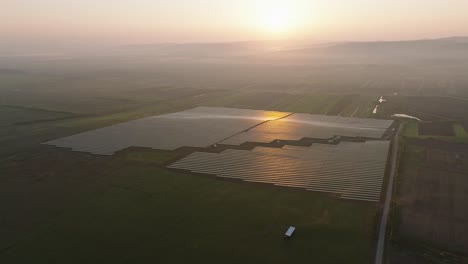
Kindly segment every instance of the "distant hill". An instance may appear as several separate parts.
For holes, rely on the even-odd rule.
[[[321,53],[340,55],[380,55],[424,56],[459,56],[468,57],[468,37],[452,37],[448,38],[401,41],[385,41],[363,42],[351,42],[331,43],[324,45],[312,45],[309,47],[298,49],[291,49],[287,52],[308,54]]]
[[[245,42],[233,42],[211,43],[181,43],[183,44],[175,43],[154,44],[134,45],[119,47],[118,50],[123,51],[137,53],[149,53],[157,55],[174,56],[227,56],[244,55],[258,52],[263,50],[266,51],[264,47],[269,45],[263,42],[247,41]]]
[[[173,43],[138,45],[126,46],[118,47],[115,51],[121,54],[162,56],[174,58],[182,57],[203,58],[211,57],[215,58],[238,57],[264,55],[271,56],[278,55],[311,56],[350,57],[375,58],[387,57],[408,59],[415,58],[435,57],[445,59],[449,59],[468,58],[468,37],[451,37],[447,38],[402,41],[381,41],[359,42],[313,43],[309,43],[290,41],[256,41],[234,42],[210,43],[189,43],[181,44]]]
[[[169,43],[153,44],[131,45],[117,47],[116,51],[133,54],[145,54],[169,56],[194,57],[223,57],[244,56],[266,54],[292,48],[299,44],[295,41],[240,41],[238,42],[201,43]]]

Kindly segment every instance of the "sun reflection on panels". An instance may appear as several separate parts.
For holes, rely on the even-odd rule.
[[[247,142],[254,142],[269,143],[275,140],[292,140],[297,141],[303,138],[328,139],[335,136],[354,137],[373,138],[377,139],[381,138],[393,123],[393,120],[385,120],[343,117],[335,116],[329,116],[305,114],[293,114],[283,118],[268,122],[240,134],[234,136],[222,142],[223,144],[232,145],[238,145]]]
[[[246,142],[270,143],[276,140],[290,140],[297,141],[303,138],[329,139],[335,136],[358,137],[380,139],[392,124],[393,120],[383,120],[304,114],[295,114],[283,112],[211,107],[197,107],[189,110],[131,121],[43,143],[78,151],[104,155],[111,155],[118,151],[131,147],[141,147],[164,150],[173,150],[183,147],[195,147],[206,148],[217,144],[230,145],[240,145]]]
[[[118,151],[132,146],[166,150],[173,150],[182,147],[208,147],[236,134],[267,121],[287,116],[291,113],[255,110],[227,108],[205,107],[198,107],[186,111],[145,118],[111,126],[43,143],[65,148],[71,148],[72,150],[104,155],[111,155]]]

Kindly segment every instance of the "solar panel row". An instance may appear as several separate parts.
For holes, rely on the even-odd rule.
[[[170,168],[187,170],[193,172],[211,174],[219,177],[234,178],[246,181],[268,183],[280,186],[303,188],[312,191],[334,193],[338,194],[343,198],[379,202],[385,171],[386,163],[389,147],[389,141],[369,141],[362,143],[344,142],[338,145],[314,144],[310,147],[285,147],[280,149],[274,148],[257,147],[253,151],[239,150],[226,150],[219,154],[196,152],[168,166]]]
[[[301,114],[293,114],[289,113],[240,109],[209,107],[198,107],[189,110],[170,114],[145,118],[99,129],[43,143],[65,148],[71,148],[72,150],[104,155],[111,155],[118,151],[132,146],[166,150],[172,150],[182,147],[206,147],[220,142],[229,145],[239,145],[246,142],[260,142],[269,143],[277,139],[290,140],[299,140],[305,137],[321,139],[327,139],[336,135],[354,137],[380,138],[391,125],[393,121],[371,119]]]
[[[104,155],[111,155],[118,151],[132,146],[166,150],[173,150],[184,146],[193,147],[207,147],[228,137],[266,121],[272,120],[286,116],[291,113],[253,110],[206,107],[199,107],[189,110],[170,114],[145,118],[99,129],[43,143],[50,145],[72,149],[72,150]]]

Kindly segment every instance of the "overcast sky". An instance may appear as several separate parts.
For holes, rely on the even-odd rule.
[[[431,38],[460,35],[468,35],[468,0],[345,0],[292,0],[286,1],[262,0],[98,0],[4,0],[0,2],[0,48],[16,46],[81,45],[113,45],[160,42],[210,42],[269,39],[307,39],[321,41],[352,40],[387,40]]]

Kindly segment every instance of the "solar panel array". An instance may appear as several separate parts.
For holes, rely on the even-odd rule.
[[[303,188],[312,191],[332,193],[338,194],[341,198],[376,202],[380,200],[389,146],[389,141],[368,141],[359,143],[353,142],[343,142],[338,145],[314,144],[310,147],[294,147],[286,146],[282,148],[275,148],[257,147],[251,151],[243,150],[226,150],[220,153],[212,153],[196,152],[168,166],[169,168],[186,170],[196,173],[202,173],[214,175],[220,177],[240,179],[244,181],[268,183],[280,186]]]
[[[199,107],[185,111],[140,119],[99,129],[44,143],[50,145],[72,149],[72,150],[104,155],[111,155],[118,151],[132,146],[166,150],[173,150],[184,146],[193,147],[206,147],[219,142],[235,134],[269,120],[280,118],[288,115],[291,113],[252,110],[208,107]]]
[[[384,134],[392,124],[393,120],[385,120],[358,118],[304,114],[293,114],[288,117],[268,122],[249,130],[229,138],[221,143],[229,145],[238,145],[247,142],[254,142],[269,143],[275,140],[300,140],[303,138],[328,139],[335,136],[356,137],[373,138],[375,139],[382,138]]]
[[[394,121],[388,120],[383,120],[316,115],[240,109],[208,107],[198,107],[185,111],[163,115],[150,117],[115,125],[47,142],[43,144],[73,149],[72,150],[104,155],[111,155],[120,150],[130,147],[142,147],[165,150],[172,150],[182,147],[206,147],[219,143],[230,145],[238,145],[247,142],[269,143],[277,139],[282,140],[299,140],[305,137],[321,139],[328,139],[336,135],[341,136],[375,138],[381,138]]]

